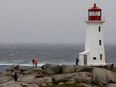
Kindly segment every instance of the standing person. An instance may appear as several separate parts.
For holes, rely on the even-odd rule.
[[[114,65],[112,62],[111,67],[112,72],[113,71]]]
[[[79,60],[76,56],[76,65],[78,65]]]
[[[35,59],[35,65],[37,68],[38,60],[38,59]]]
[[[35,59],[32,59],[33,66],[34,68],[35,60]]]
[[[18,77],[17,73],[15,71],[15,74],[13,76],[14,80],[17,81]]]

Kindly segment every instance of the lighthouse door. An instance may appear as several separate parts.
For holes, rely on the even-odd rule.
[[[84,55],[84,65],[87,65],[87,55]]]

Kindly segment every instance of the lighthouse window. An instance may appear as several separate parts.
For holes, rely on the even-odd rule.
[[[91,13],[90,11],[90,16],[94,16],[95,13],[92,11]]]
[[[100,60],[102,60],[102,54],[100,54]]]
[[[93,60],[96,60],[96,57],[93,57]]]
[[[99,26],[98,30],[99,28],[99,32],[101,32],[101,27]]]
[[[98,12],[98,16],[100,16],[100,12]]]
[[[98,12],[96,10],[94,13],[94,16],[97,16],[98,14]]]
[[[101,45],[101,40],[99,40],[99,45]]]

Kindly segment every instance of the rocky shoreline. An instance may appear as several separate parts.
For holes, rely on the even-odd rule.
[[[46,64],[40,67],[23,67],[18,65],[10,69],[6,69],[6,71],[2,72],[0,72],[0,87],[116,87],[116,67],[113,67],[113,70],[111,66],[94,67],[90,66],[85,66],[67,65],[60,65],[50,64]],[[13,72],[17,72],[18,76],[18,80],[16,81],[15,82],[12,76],[12,75]]]

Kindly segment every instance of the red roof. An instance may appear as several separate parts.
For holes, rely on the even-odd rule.
[[[100,8],[95,5],[97,4],[94,4],[94,6],[87,10],[92,11],[101,11],[101,9]]]

